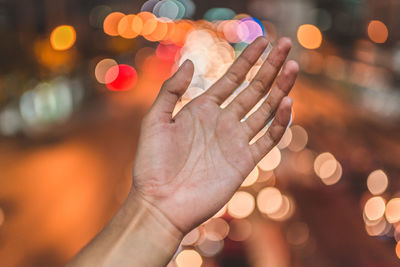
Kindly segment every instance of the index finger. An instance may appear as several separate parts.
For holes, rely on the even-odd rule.
[[[212,97],[217,104],[220,105],[241,85],[249,71],[257,61],[266,49],[268,44],[268,39],[262,36],[256,39],[253,43],[248,46],[236,60],[229,69],[226,74],[217,81],[210,89],[206,91],[205,95]]]

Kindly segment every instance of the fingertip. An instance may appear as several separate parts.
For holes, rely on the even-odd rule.
[[[277,48],[278,46],[279,50],[283,51],[288,54],[292,47],[292,42],[290,38],[286,37],[283,37],[279,39],[277,43]]]
[[[287,68],[290,73],[295,73],[296,75],[299,71],[299,65],[296,61],[292,60],[291,60],[286,63],[287,64]]]
[[[180,67],[181,70],[186,69],[184,70],[189,69],[187,70],[193,69],[194,71],[194,64],[190,59],[186,59],[182,64]]]
[[[288,96],[287,96],[283,98],[280,105],[279,109],[283,111],[284,112],[288,111],[291,112],[292,108],[294,102],[292,98]]]
[[[278,42],[282,45],[289,48],[289,50],[292,46],[292,42],[291,38],[287,37],[284,37],[280,38]]]

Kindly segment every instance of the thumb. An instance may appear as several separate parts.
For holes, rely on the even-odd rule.
[[[176,104],[180,98],[185,92],[190,84],[194,73],[194,66],[191,60],[186,60],[180,67],[174,75],[164,83],[157,98],[156,99],[152,109],[156,116],[164,120],[169,122],[172,118],[172,114]]]

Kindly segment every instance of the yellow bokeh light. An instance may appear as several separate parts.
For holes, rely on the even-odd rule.
[[[283,198],[281,193],[277,188],[273,187],[269,187],[262,189],[259,193],[257,197],[257,206],[261,213],[270,214],[277,212],[280,208],[283,202]]]
[[[389,32],[387,26],[381,21],[377,20],[373,20],[369,23],[367,31],[369,38],[374,42],[379,44],[384,43],[387,41]]]
[[[253,185],[257,180],[259,175],[259,171],[257,166],[256,166],[244,181],[241,186],[244,187],[248,187]]]
[[[367,218],[372,221],[374,221],[380,219],[385,213],[385,202],[383,198],[381,197],[371,197],[366,203],[364,209],[364,213]]]
[[[316,26],[309,24],[304,24],[306,25],[302,25],[298,28],[297,37],[299,42],[304,48],[311,49],[316,49],[320,47],[322,43],[322,34],[320,30]]]
[[[271,171],[275,169],[280,164],[281,160],[281,154],[280,150],[276,147],[275,147],[258,163],[258,167],[259,167],[264,171]]]
[[[62,51],[70,49],[75,43],[76,41],[76,32],[74,28],[74,27],[67,25],[63,25],[54,29],[52,33],[51,32],[50,42],[53,49],[58,51]]]
[[[255,207],[255,201],[253,196],[249,193],[242,191],[240,191],[234,194],[234,195],[228,203],[227,207],[229,215],[235,218],[241,219],[244,218],[248,217],[253,211]]]
[[[395,223],[400,222],[400,198],[394,198],[389,201],[386,206],[385,216],[389,223]]]
[[[383,193],[387,188],[388,184],[388,178],[386,174],[381,170],[375,170],[377,171],[373,171],[368,177],[367,182],[367,186],[370,192],[375,195],[379,195]]]
[[[203,261],[201,256],[197,251],[193,250],[182,250],[178,255],[175,260],[177,267],[199,267],[202,265]]]

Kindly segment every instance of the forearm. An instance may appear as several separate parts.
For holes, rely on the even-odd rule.
[[[121,208],[114,217],[97,237],[78,254],[73,261],[68,264],[68,267],[83,266],[117,266],[121,267],[125,266],[144,267],[165,267],[173,255],[179,245],[182,235],[165,217],[164,215],[147,202],[136,196],[132,193]]]

